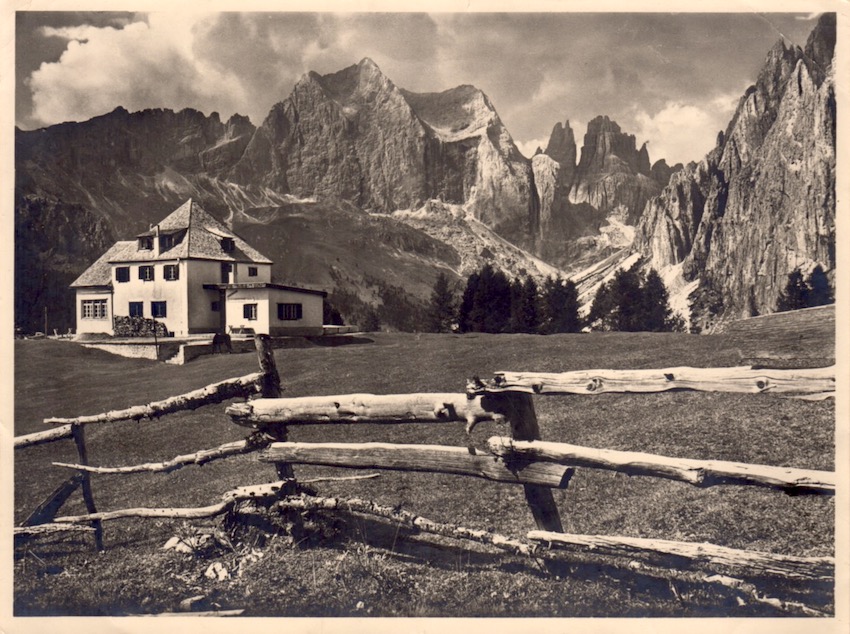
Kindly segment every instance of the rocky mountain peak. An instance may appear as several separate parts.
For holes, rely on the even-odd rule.
[[[577,148],[574,133],[570,125],[569,119],[564,124],[556,123],[551,133],[549,141],[547,145],[545,153],[564,166],[568,168],[571,172],[575,168],[577,155]]]
[[[481,130],[496,120],[498,116],[489,100],[481,90],[471,85],[461,85],[439,93],[416,93],[400,90],[419,118],[437,132],[453,136],[470,134]]]
[[[827,14],[820,19],[803,50],[780,41],[769,51],[756,83],[745,91],[725,132],[718,136],[718,145],[696,166],[691,165],[672,178],[662,194],[649,202],[638,228],[635,247],[679,289],[690,293],[695,307],[695,323],[709,329],[717,318],[735,318],[773,312],[789,272],[813,268],[817,263],[832,276],[835,266],[835,95],[830,69],[835,36],[835,15]]]
[[[627,170],[633,173],[649,174],[650,167],[647,152],[644,146],[640,152],[636,147],[636,139],[634,135],[623,133],[619,125],[607,116],[598,116],[589,122],[577,170],[581,174],[587,174]]]
[[[836,13],[825,13],[820,16],[816,25],[807,40],[804,50],[804,57],[809,68],[810,73],[818,86],[821,84],[831,69],[836,45]]]

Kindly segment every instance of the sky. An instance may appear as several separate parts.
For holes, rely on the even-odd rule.
[[[569,120],[580,145],[589,119],[606,114],[641,143],[646,141],[652,162],[663,157],[670,164],[701,159],[714,145],[718,131],[725,128],[743,91],[755,80],[770,48],[782,37],[789,44],[803,46],[817,14],[739,13],[687,14],[633,13],[202,13],[22,12],[16,13],[16,126],[32,129],[66,121],[83,121],[122,106],[133,112],[147,108],[194,108],[208,114],[215,111],[225,120],[234,113],[246,115],[259,126],[274,104],[285,99],[298,79],[309,70],[329,74],[369,56],[397,86],[416,92],[438,92],[463,84],[473,84],[487,94],[521,151],[527,156],[546,144],[554,123]]]

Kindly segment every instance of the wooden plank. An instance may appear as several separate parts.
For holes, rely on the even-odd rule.
[[[824,368],[784,370],[780,369],[754,369],[750,367],[708,368],[677,367],[661,369],[635,370],[590,370],[556,373],[512,372],[496,372],[493,381],[483,389],[489,393],[515,391],[537,394],[591,394],[631,392],[646,393],[674,390],[687,390],[717,392],[758,393],[817,393],[835,390],[835,366]]]
[[[142,507],[123,509],[106,512],[101,512],[84,515],[57,517],[54,522],[61,523],[76,523],[96,521],[105,521],[137,517],[192,519],[213,517],[225,512],[235,504],[242,501],[253,499],[267,499],[281,496],[287,482],[282,481],[242,487],[226,492],[222,497],[223,502],[203,507],[175,508],[152,508]]]
[[[81,484],[83,480],[83,475],[78,473],[63,482],[22,522],[22,526],[32,526],[52,522],[55,515],[71,495]]]
[[[650,476],[680,481],[702,488],[718,485],[751,485],[772,488],[795,494],[810,494],[835,495],[836,481],[834,472],[722,461],[716,461],[676,458],[646,453],[599,449],[561,443],[542,441],[522,442],[506,437],[493,437],[488,440],[488,450],[510,463],[513,459],[543,461],[567,465],[587,467],[626,473],[630,475]]]
[[[73,438],[78,451],[79,463],[83,465],[88,465],[87,450],[84,435],[84,428],[79,425],[72,425]],[[88,513],[92,514],[97,512],[91,487],[90,473],[81,472],[82,480],[81,485],[83,497]],[[93,520],[92,523],[96,548],[100,551],[104,550],[103,543],[103,530],[100,520]]]
[[[708,543],[694,543],[657,539],[594,535],[580,535],[531,530],[526,537],[533,541],[548,543],[551,547],[577,551],[586,551],[609,556],[635,558],[648,561],[654,565],[666,565],[674,567],[682,561],[744,572],[751,576],[771,576],[795,579],[832,581],[834,577],[835,559],[831,557],[802,557],[734,549]],[[671,558],[678,560],[671,564]]]
[[[485,406],[490,410],[503,415],[510,425],[512,438],[522,441],[532,441],[540,439],[540,431],[531,396],[527,394],[515,394],[488,395]],[[561,519],[550,488],[528,484],[524,486],[524,493],[530,510],[539,529],[549,531],[562,532]],[[565,489],[569,480],[574,471],[570,468],[566,473],[566,481],[562,484]]]
[[[810,401],[821,401],[829,399],[835,399],[837,394],[833,391],[829,392],[825,392],[791,396],[786,398]]]
[[[273,347],[270,336],[265,334],[259,334],[254,337],[254,341],[262,376],[260,393],[262,398],[267,399],[280,398],[283,391],[275,360]],[[291,464],[283,462],[276,462],[275,467],[278,478],[289,482],[287,493],[294,494],[296,490],[294,471]],[[287,441],[287,430],[285,424],[277,423],[266,427],[265,431],[274,441],[283,442]]]
[[[13,531],[14,537],[19,537],[32,536],[46,534],[51,534],[59,532],[82,532],[89,533],[94,532],[95,528],[88,526],[82,526],[77,524],[65,523],[50,523],[28,526],[14,527]]]
[[[15,437],[14,442],[14,449],[16,450],[45,443],[47,443],[72,437],[72,429],[71,425],[64,425],[64,426],[48,430]]]
[[[477,452],[471,454],[469,448],[431,445],[410,445],[379,443],[350,444],[346,443],[288,443],[273,443],[260,453],[259,460],[272,462],[282,460],[298,464],[308,464],[360,469],[364,468],[443,473],[478,477],[499,482],[519,484],[534,484],[548,487],[565,488],[572,470],[562,466],[537,462],[511,466],[487,453]]]
[[[256,451],[266,446],[271,442],[270,438],[261,432],[256,432],[248,438],[242,440],[224,444],[214,448],[201,450],[190,454],[179,455],[167,461],[116,467],[99,467],[86,465],[57,462],[51,463],[55,466],[74,469],[90,473],[103,474],[127,474],[147,472],[167,473],[189,465],[203,465],[213,461]]]
[[[222,402],[233,398],[250,396],[258,391],[258,383],[262,378],[262,373],[255,373],[218,382],[190,392],[146,404],[98,414],[73,418],[49,418],[44,420],[44,424],[59,425],[71,424],[78,425],[135,420],[150,419],[185,410],[193,410],[203,406]]]
[[[236,424],[251,427],[262,427],[275,423],[294,425],[330,423],[336,424],[373,423],[389,424],[425,422],[474,422],[502,420],[500,416],[484,409],[481,403],[481,397],[468,398],[464,393],[420,393],[391,395],[353,394],[330,396],[269,399],[258,399],[229,406],[226,411]]]
[[[404,524],[420,531],[462,540],[469,540],[495,547],[518,555],[533,556],[534,548],[519,540],[486,530],[472,529],[429,519],[400,508],[380,505],[372,501],[356,498],[346,499],[310,496],[288,497],[275,503],[277,508],[297,510],[301,511],[310,510],[337,511],[371,515],[392,521],[395,525]]]
[[[146,615],[137,615],[140,616],[163,617],[231,617],[240,616],[244,613],[245,609],[235,609],[231,610],[218,610],[198,612],[168,612]]]

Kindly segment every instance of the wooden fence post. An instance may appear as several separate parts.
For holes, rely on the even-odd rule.
[[[531,395],[517,392],[506,392],[497,394],[483,394],[481,403],[484,409],[503,415],[510,425],[511,437],[515,440],[541,440],[540,431]],[[550,526],[549,531],[556,533],[563,533],[562,521],[550,487],[537,485],[523,484],[524,492],[527,503],[537,526]],[[545,560],[544,565],[551,574],[562,577],[568,574],[569,567],[562,562]],[[564,489],[575,471],[569,468],[561,482]],[[474,379],[469,384],[468,395],[481,383]]]
[[[541,440],[540,431],[531,395],[519,393],[507,393],[499,396],[499,406],[510,426],[512,438],[516,440]],[[561,533],[563,529],[558,509],[550,487],[523,484],[526,499],[535,521],[538,527],[549,526],[547,530]]]
[[[282,392],[281,383],[275,360],[271,337],[266,334],[257,334],[254,338],[260,368],[262,375],[261,394],[262,398],[281,398]],[[293,468],[290,463],[278,462],[274,464],[279,479],[291,481],[284,488],[284,493],[293,495],[296,491]],[[287,442],[287,428],[285,424],[265,426],[264,431],[274,438],[278,442]]]
[[[86,466],[88,465],[83,426],[75,424],[72,427],[72,434],[78,453],[80,464]],[[82,472],[82,480],[81,485],[83,498],[85,502],[86,508],[89,514],[97,513],[97,511],[92,493],[90,475],[88,472]],[[94,520],[91,526],[95,529],[94,534],[95,543],[97,550],[104,551],[103,542],[103,532],[102,525],[100,520]]]

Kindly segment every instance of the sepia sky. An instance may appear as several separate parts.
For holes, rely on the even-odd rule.
[[[485,91],[522,151],[529,157],[538,144],[544,147],[554,123],[570,119],[580,145],[588,119],[606,113],[641,142],[649,140],[650,159],[666,158],[670,164],[700,159],[713,146],[718,131],[725,127],[743,90],[754,81],[769,49],[780,38],[802,47],[817,15],[811,14],[485,13],[214,13],[138,13],[18,12],[16,18],[16,125],[25,129],[90,118],[123,106],[131,111],[157,107],[219,112],[224,120],[235,112],[248,115],[259,126],[273,104],[286,98],[299,77],[310,70],[328,74],[370,56],[396,85],[417,92],[434,92],[469,83]]]

